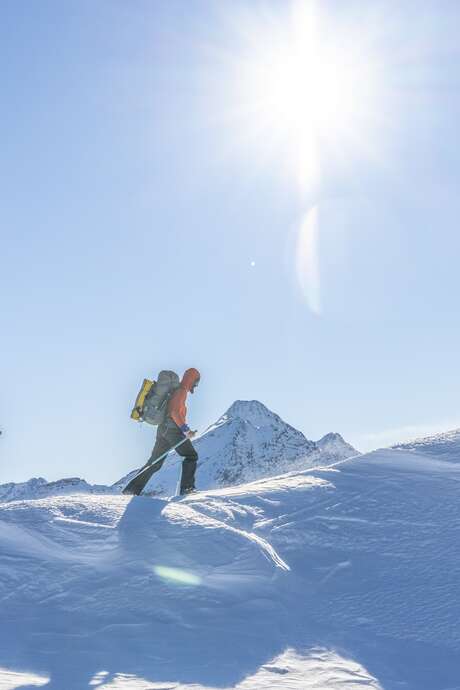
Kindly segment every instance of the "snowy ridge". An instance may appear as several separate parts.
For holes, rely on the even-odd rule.
[[[385,450],[342,461],[333,466],[260,479],[251,483],[201,492],[182,500],[112,495],[73,495],[0,504],[0,639],[0,689],[45,684],[56,690],[75,690],[96,685],[113,690],[214,690],[228,688],[239,690],[355,690],[444,690],[457,688],[460,663],[460,568],[458,546],[460,515],[460,466],[406,451]]]
[[[393,446],[394,449],[408,450],[436,457],[451,462],[460,462],[460,429],[456,429],[450,431],[416,439]]]
[[[103,485],[90,485],[84,479],[76,478],[66,478],[51,482],[41,477],[31,479],[26,482],[18,483],[9,483],[0,485],[0,502],[39,498],[61,495],[80,493],[95,493],[99,494],[108,493],[113,493],[113,488]]]

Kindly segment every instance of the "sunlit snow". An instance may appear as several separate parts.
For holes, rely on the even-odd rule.
[[[181,499],[86,494],[0,503],[0,598],[3,606],[0,624],[0,690],[43,684],[53,690],[80,690],[86,687],[193,690],[322,689],[451,690],[457,687],[460,664],[460,465],[423,456],[412,451],[385,450],[342,461],[331,467],[293,472],[240,485],[203,492]]]

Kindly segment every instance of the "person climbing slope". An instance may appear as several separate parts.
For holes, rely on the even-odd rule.
[[[193,394],[200,380],[200,372],[194,368],[186,369],[179,387],[172,394],[168,402],[167,411],[164,421],[158,427],[156,441],[151,456],[144,467],[150,466],[151,468],[134,477],[123,490],[124,494],[139,495],[155,472],[160,470],[166,458],[161,459],[158,463],[156,460],[179,443],[175,451],[183,458],[180,491],[181,496],[189,493],[195,489],[195,475],[198,456],[196,451],[191,442],[196,432],[192,431],[186,422],[187,410],[186,401],[188,393]]]

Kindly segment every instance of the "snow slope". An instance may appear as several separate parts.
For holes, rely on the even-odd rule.
[[[317,465],[324,465],[355,455],[360,454],[337,433],[330,433],[317,442],[307,439],[304,434],[288,424],[259,401],[246,401],[238,400],[194,443],[199,456],[197,475],[197,485],[202,489],[225,487],[279,474],[289,471],[300,470]],[[175,452],[160,472],[151,478],[144,492],[159,495],[174,495],[180,473],[181,460]],[[133,471],[114,485],[121,490],[135,473]]]
[[[408,450],[433,456],[439,459],[446,460],[450,462],[460,462],[460,429],[454,430],[430,436],[414,439],[408,442],[402,443],[394,446],[395,449]]]
[[[0,504],[0,690],[42,686],[53,690],[79,690],[90,687],[130,690],[204,690],[230,688],[241,690],[364,690],[454,690],[460,688],[460,466],[405,451],[385,450],[340,462],[336,466],[291,473],[238,486],[198,493],[183,500],[111,495],[75,495]]]

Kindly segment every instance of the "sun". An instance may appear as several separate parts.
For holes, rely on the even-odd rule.
[[[282,5],[290,9],[282,15],[249,13],[239,19],[239,36],[225,81],[226,96],[226,119],[242,132],[241,139],[248,146],[256,143],[263,154],[273,153],[286,162],[295,175],[302,191],[318,182],[321,172],[321,160],[325,150],[343,151],[363,137],[375,111],[378,79],[373,71],[373,60],[364,43],[348,29],[330,25],[315,2],[306,0]]]
[[[267,78],[251,85],[275,127],[288,128],[295,135],[301,135],[304,129],[323,131],[341,128],[342,122],[350,116],[353,104],[354,82],[353,71],[319,44],[313,31],[304,31],[308,38],[302,35],[302,24],[294,34],[294,39],[267,60]]]
[[[208,61],[213,73],[206,90],[206,112],[211,123],[225,124],[225,142],[221,150],[238,160],[239,169],[252,180],[254,170],[273,176],[299,213],[299,220],[285,236],[297,235],[291,251],[294,256],[291,274],[295,276],[302,299],[314,314],[320,316],[323,310],[321,295],[321,261],[322,209],[330,195],[341,194],[351,180],[358,179],[354,167],[361,160],[379,161],[384,155],[385,112],[390,112],[384,76],[384,56],[379,55],[381,23],[378,13],[348,8],[344,13],[340,4],[308,0],[264,1],[233,8],[227,19],[228,31],[210,55]]]

